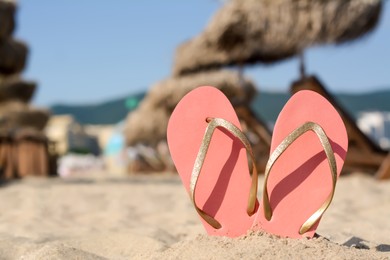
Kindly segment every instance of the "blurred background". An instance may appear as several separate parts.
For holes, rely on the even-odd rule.
[[[360,170],[384,179],[390,177],[390,58],[390,9],[388,1],[375,0],[325,1],[293,1],[239,0],[223,1],[212,0],[162,1],[55,1],[0,0],[0,104],[1,142],[0,155],[2,179],[9,179],[31,175],[58,175],[68,177],[89,174],[124,174],[140,172],[161,172],[174,171],[165,138],[168,118],[178,101],[190,90],[200,85],[212,85],[221,89],[232,102],[253,145],[260,170],[268,159],[272,128],[278,114],[292,93],[302,89],[315,90],[329,99],[342,115],[350,136],[350,147],[344,172]]]

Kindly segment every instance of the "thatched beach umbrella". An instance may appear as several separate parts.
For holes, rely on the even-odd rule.
[[[15,20],[14,16],[15,16],[16,5],[14,1],[10,1],[0,0],[0,42],[4,39],[9,37],[12,33],[15,27]]]
[[[10,120],[13,125],[21,127],[31,127],[38,130],[43,130],[46,125],[48,121],[50,116],[50,112],[46,109],[36,108],[30,107],[27,111],[23,111],[19,112],[11,113],[9,115]]]
[[[17,73],[23,70],[25,66],[28,53],[28,48],[26,44],[20,41],[15,40],[11,39],[8,39],[0,43],[0,74],[4,74],[8,75]]]
[[[50,114],[48,110],[44,109],[37,108],[31,107],[19,101],[9,101],[7,102],[2,102],[0,108],[0,122],[3,128],[10,129],[29,127],[39,130],[42,130],[46,125],[48,121]]]
[[[180,75],[224,66],[249,64],[258,62],[265,63],[271,63],[285,59],[301,53],[306,48],[314,45],[327,44],[338,44],[357,39],[374,28],[379,20],[382,4],[381,0],[299,0],[294,1],[288,0],[231,0],[215,15],[202,34],[183,44],[177,49],[174,68],[174,75]]]
[[[225,70],[224,71],[199,73],[199,74],[180,77],[175,77],[164,80],[154,85],[141,103],[137,110],[129,114],[127,119],[125,132],[126,142],[127,146],[132,146],[138,143],[148,144],[153,146],[157,145],[159,141],[164,140],[166,135],[166,130],[169,117],[176,105],[183,96],[195,88],[204,85],[210,85],[218,88],[232,101],[243,98],[247,95],[243,89],[249,89],[255,90],[255,87],[251,80],[245,79],[243,83],[237,73]],[[240,86],[244,84],[246,88]]]
[[[252,81],[241,76],[237,72],[226,70],[212,71],[170,78],[162,81],[153,86],[138,108],[129,114],[127,119],[125,131],[125,137],[127,146],[131,146],[137,149],[137,145],[141,144],[154,149],[157,153],[149,155],[153,158],[144,158],[139,162],[130,162],[129,166],[134,165],[138,167],[132,167],[140,171],[148,168],[159,169],[146,162],[151,159],[154,161],[159,160],[167,169],[172,169],[173,165],[171,161],[166,142],[166,131],[169,117],[175,107],[182,97],[195,88],[204,85],[210,85],[219,88],[228,98],[233,104],[239,117],[244,131],[251,134],[250,140],[254,146],[254,152],[258,158],[256,161],[258,169],[263,169],[267,160],[271,138],[270,133],[263,122],[254,115],[247,105],[249,98],[255,96],[255,87]],[[139,154],[142,157],[148,157],[145,153]],[[149,168],[143,164],[149,164]]]
[[[34,82],[21,80],[19,77],[8,77],[3,80],[0,79],[0,102],[3,102],[13,100],[22,101],[20,102],[26,103],[30,102],[31,98],[32,98],[36,88],[36,83]]]

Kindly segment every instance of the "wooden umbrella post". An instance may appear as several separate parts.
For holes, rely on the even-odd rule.
[[[301,80],[304,80],[306,77],[306,72],[304,56],[304,52],[303,50],[299,53],[298,58],[299,56],[299,66],[300,76]]]
[[[7,134],[1,136],[0,147],[0,163],[1,175],[1,179],[6,180],[12,179],[14,176],[15,170],[13,160],[13,149],[12,145],[13,145],[11,137]]]
[[[18,173],[21,178],[25,177],[29,175],[29,170],[31,166],[29,164],[29,157],[31,157],[31,155],[28,148],[28,142],[25,141],[23,137],[17,136],[16,140],[17,152],[17,157]]]
[[[16,40],[13,36],[16,18],[15,15],[18,5],[13,1],[0,1],[0,125],[5,134],[0,133],[0,166],[2,179],[12,179],[18,177],[23,177],[29,175],[46,175],[48,170],[48,165],[46,153],[47,148],[44,140],[42,132],[50,116],[49,111],[44,109],[38,109],[31,106],[29,104],[37,87],[35,82],[31,81],[26,81],[21,78],[20,73],[24,68],[26,63],[29,50],[28,45],[22,41]]]
[[[36,143],[37,149],[37,157],[38,167],[37,171],[39,175],[40,176],[45,176],[49,175],[49,170],[48,149],[46,140],[43,139]]]

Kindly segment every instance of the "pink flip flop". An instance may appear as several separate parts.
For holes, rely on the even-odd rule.
[[[257,185],[257,174],[255,166],[253,166],[252,178],[249,170],[247,156],[247,150],[254,162],[253,155],[248,141],[241,131],[240,123],[232,106],[224,94],[214,87],[199,87],[187,94],[178,104],[172,114],[168,124],[167,135],[168,143],[171,155],[181,179],[208,234],[233,237],[246,234],[253,224],[257,212],[258,204],[256,197]]]
[[[322,96],[312,91],[301,91],[292,96],[284,107],[277,120],[274,128],[271,146],[271,155],[266,168],[263,195],[263,200],[259,208],[254,229],[260,229],[279,236],[296,238],[305,237],[313,237],[322,216],[332,200],[337,179],[341,171],[348,148],[348,137],[343,121],[333,106]]]

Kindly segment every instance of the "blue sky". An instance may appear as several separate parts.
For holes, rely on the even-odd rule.
[[[43,106],[59,103],[81,104],[98,102],[149,89],[152,84],[170,76],[174,51],[178,44],[200,33],[217,9],[221,7],[221,1],[213,0],[189,0],[151,1],[119,0],[113,1],[85,0],[81,1],[71,0],[64,1],[42,0],[19,0],[19,9],[17,17],[18,25],[16,37],[27,42],[31,49],[27,67],[23,74],[24,78],[38,81],[39,87],[33,103]],[[338,47],[330,46],[313,48],[306,52],[307,72],[316,74],[329,86],[329,90],[339,92],[361,92],[376,89],[390,88],[390,3],[387,2],[379,27],[367,37],[355,42]],[[296,58],[270,66],[257,65],[246,69],[245,73],[257,82],[259,90],[287,91],[290,82],[298,77],[298,64]]]

